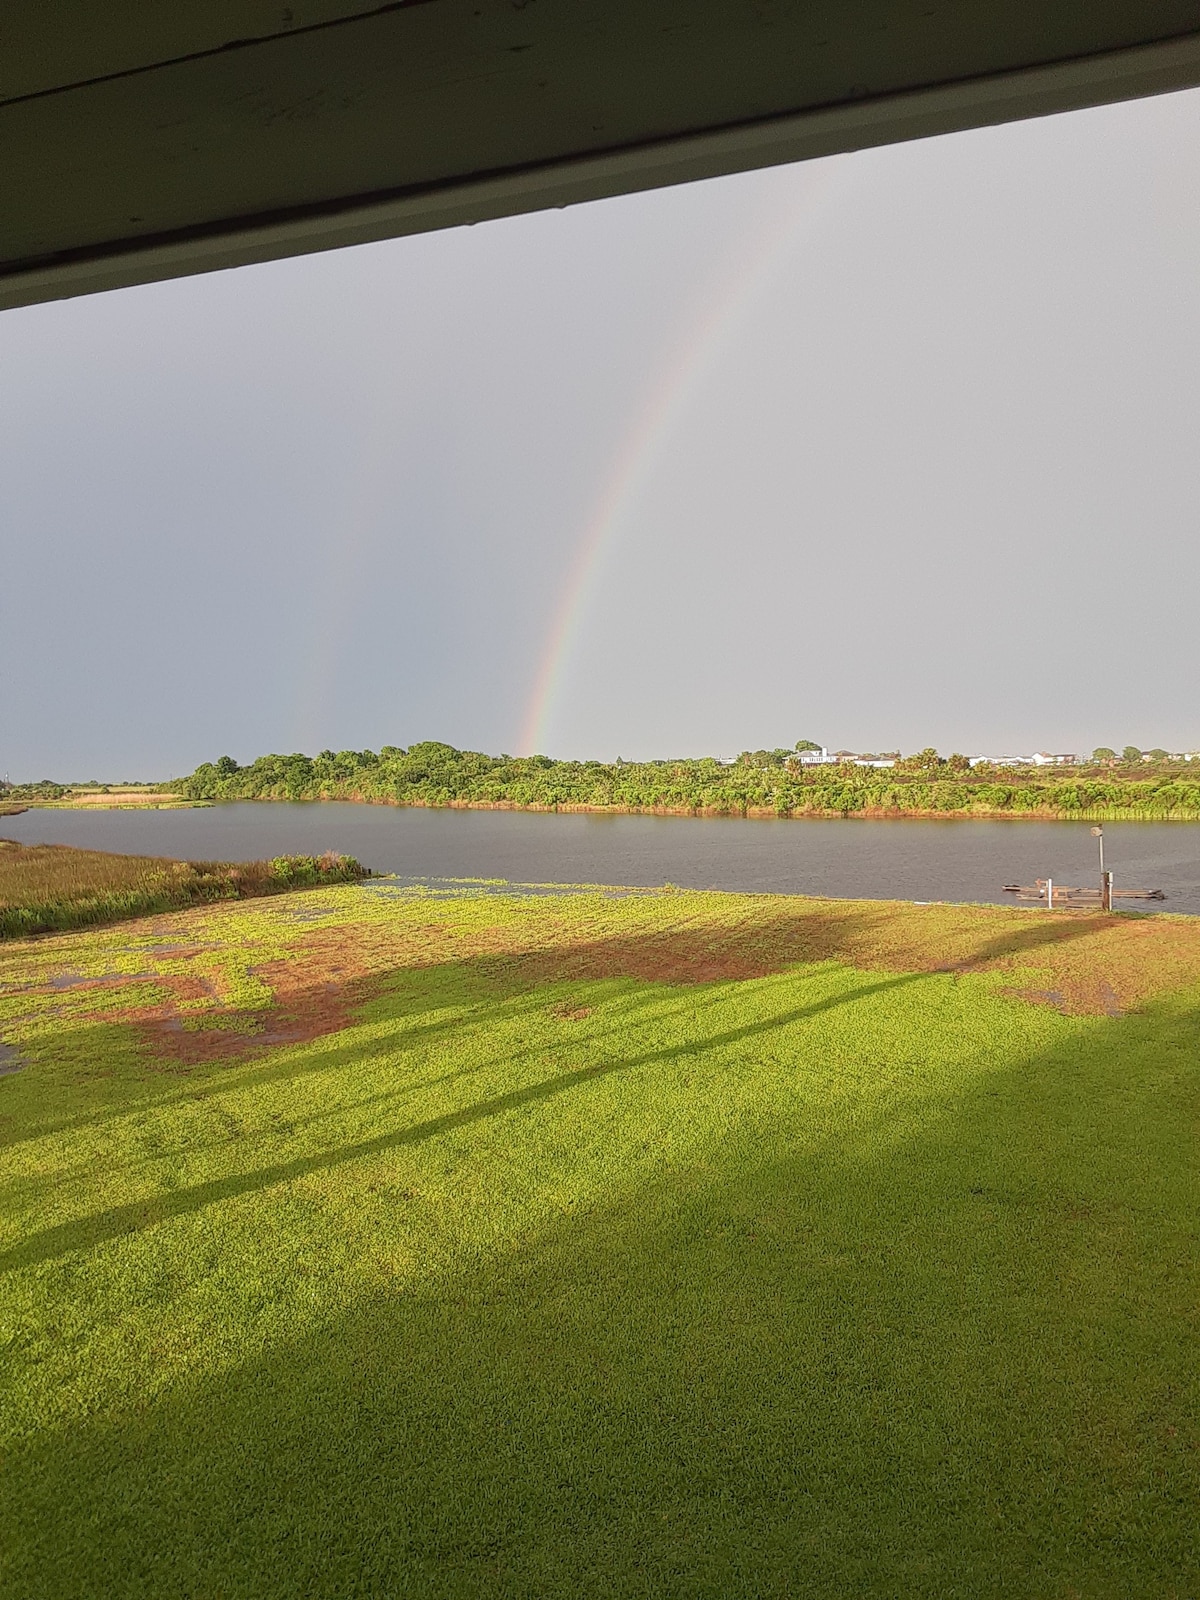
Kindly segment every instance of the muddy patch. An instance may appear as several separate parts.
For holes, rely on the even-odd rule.
[[[9,1075],[21,1071],[26,1064],[24,1060],[13,1046],[0,1041],[0,1076]]]
[[[83,975],[72,973],[59,974],[48,980],[39,992],[96,992],[127,987],[137,984],[153,983],[157,988],[167,991],[175,1000],[195,1000],[218,997],[216,986],[210,979],[193,975],[166,974],[152,970],[133,973],[109,973],[94,975]],[[124,1020],[140,1015],[146,1008],[140,1007],[120,1014]]]
[[[1017,988],[1005,989],[1000,991],[1005,997],[1019,1000],[1025,1003],[1055,1010],[1062,1014],[1067,1014],[1068,1010],[1067,1000],[1062,991],[1053,989]]]
[[[276,990],[274,1003],[260,1010],[215,1012],[181,1018],[178,1014],[142,1019],[139,1030],[156,1057],[187,1065],[245,1056],[267,1049],[308,1042],[338,1032],[354,1023],[356,1009],[378,991],[370,979],[363,978],[346,982],[327,982],[305,990]]]
[[[115,972],[87,975],[65,970],[46,980],[45,989],[55,992],[62,992],[80,989],[92,990],[126,985],[155,978],[156,974],[152,972]]]
[[[865,971],[942,975],[949,982],[987,973],[1013,1002],[1049,1007],[1066,1015],[1120,1016],[1153,996],[1200,980],[1200,920],[1126,918],[979,908],[714,897],[668,905],[661,895],[646,916],[616,906],[585,913],[545,901],[535,912],[506,913],[493,922],[431,905],[424,914],[295,929],[287,955],[252,968],[266,1003],[238,1006],[222,969],[167,973],[153,970],[156,957],[167,964],[214,946],[185,943],[164,926],[151,945],[126,952],[136,972],[81,972],[68,966],[18,988],[72,1019],[131,1025],[139,1031],[150,1060],[168,1070],[315,1040],[354,1025],[361,1006],[399,976],[439,967],[468,966],[483,991],[503,995],[563,983],[569,997],[546,1009],[562,1022],[579,1022],[588,1016],[590,995],[571,991],[578,985],[614,977],[675,986],[746,982],[830,961]]]
[[[967,976],[992,974],[1010,981],[1004,991],[1010,998],[1055,1009],[1066,1015],[1118,1018],[1158,995],[1200,982],[1200,922],[1098,915],[1020,916],[978,908],[810,905],[767,910],[762,906],[736,921],[706,920],[520,952],[510,964],[521,978],[532,983],[625,977],[675,985],[739,982],[764,978],[801,965],[835,961],[863,970]]]
[[[745,907],[737,918],[700,916],[615,932],[546,915],[469,930],[448,922],[343,924],[304,932],[288,958],[265,964],[255,973],[275,995],[270,1009],[224,1025],[216,1014],[207,1040],[204,1025],[174,1032],[175,1048],[198,1058],[312,1039],[351,1024],[354,1010],[390,975],[456,962],[474,963],[480,975],[504,990],[554,983],[616,978],[685,986],[748,981],[831,960],[867,970],[958,975],[994,973],[1009,980],[1011,997],[1073,1015],[1120,1016],[1154,994],[1200,980],[1200,925],[1065,915],[1060,918],[967,908],[917,908],[895,905],[837,906],[821,902],[767,907],[760,903]],[[583,1000],[571,1000],[560,1016],[584,1010]]]
[[[191,959],[204,952],[220,948],[216,943],[204,944],[135,946],[130,949],[129,954],[157,960],[182,960]]]

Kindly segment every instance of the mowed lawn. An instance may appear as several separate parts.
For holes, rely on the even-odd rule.
[[[0,947],[0,1289],[3,1455],[0,1593],[15,1597],[603,1596],[1188,1597],[1200,1594],[1196,1098],[1200,1061],[1200,921],[692,894],[420,895],[383,883],[228,905]]]

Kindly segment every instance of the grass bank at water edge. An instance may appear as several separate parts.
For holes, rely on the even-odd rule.
[[[26,845],[0,838],[0,938],[76,928],[216,901],[279,893],[301,886],[356,881],[366,874],[357,861],[331,852],[319,857],[283,856],[272,860],[246,863],[192,862],[91,851],[63,845]]]

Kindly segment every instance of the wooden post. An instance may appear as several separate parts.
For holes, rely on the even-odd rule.
[[[1049,877],[1046,881],[1046,891],[1047,905],[1048,909],[1053,909],[1053,880]]]
[[[1111,871],[1104,871],[1102,875],[1101,898],[1101,910],[1111,912],[1113,908],[1113,875]]]

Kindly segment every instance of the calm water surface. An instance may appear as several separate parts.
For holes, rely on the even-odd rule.
[[[246,802],[170,812],[32,812],[0,820],[0,835],[28,842],[59,842],[100,849],[195,859],[244,860],[333,849],[354,855],[376,871],[411,877],[481,877],[520,881],[652,886],[670,882],[684,887],[914,900],[1010,902],[1001,885],[1050,876],[1063,883],[1090,884],[1097,880],[1096,846],[1086,823],[957,820],[819,821],[666,818],[407,809],[334,802]],[[1117,887],[1163,888],[1168,897],[1162,910],[1200,914],[1200,823],[1106,823],[1106,864],[1115,870]]]

